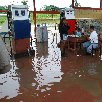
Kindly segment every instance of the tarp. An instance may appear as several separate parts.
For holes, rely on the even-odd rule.
[[[10,64],[10,57],[9,52],[8,52],[6,47],[1,37],[0,38],[0,69],[2,69],[6,66]]]

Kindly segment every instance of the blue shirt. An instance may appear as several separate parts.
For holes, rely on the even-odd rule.
[[[77,30],[76,35],[80,37],[81,37],[81,32],[78,32]]]

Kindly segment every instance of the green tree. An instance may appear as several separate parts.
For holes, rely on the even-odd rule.
[[[56,6],[52,5],[47,6],[49,5],[44,5],[44,7],[42,7],[42,10],[47,11],[60,11],[60,8]],[[57,15],[52,14],[48,16],[52,18],[52,19]]]
[[[0,10],[8,10],[8,7],[6,6],[0,6]],[[4,14],[7,12],[0,12]]]
[[[24,5],[27,5],[28,1],[26,0],[24,0],[20,2]]]
[[[7,10],[9,8],[6,6],[0,6],[0,10]]]
[[[74,1],[75,7],[81,7],[80,3],[77,2],[77,0]]]
[[[58,7],[53,5],[49,5],[48,7],[48,5],[44,5],[44,7],[42,9],[45,11],[59,11],[61,9]]]

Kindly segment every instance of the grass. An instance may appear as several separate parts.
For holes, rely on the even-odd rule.
[[[0,25],[2,25],[5,21],[7,18],[6,16],[0,16]]]

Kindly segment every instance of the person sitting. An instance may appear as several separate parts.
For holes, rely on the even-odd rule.
[[[75,34],[76,35],[79,37],[81,37],[81,29],[79,28],[77,28]]]
[[[98,46],[98,35],[96,31],[94,30],[94,26],[90,26],[90,30],[91,34],[90,35],[87,39],[88,39],[88,41],[83,43],[83,47],[85,48],[86,54],[91,54],[92,52],[92,48],[97,48]]]
[[[84,27],[82,27],[81,30],[82,35],[84,35],[85,31],[84,32]]]

